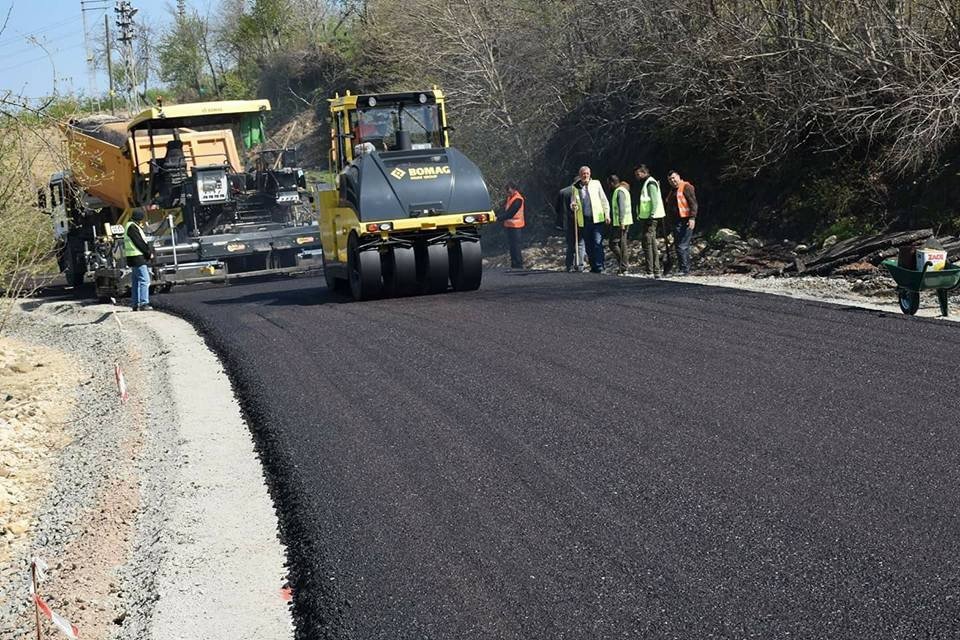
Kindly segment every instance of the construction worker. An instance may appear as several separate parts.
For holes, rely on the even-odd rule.
[[[633,220],[630,186],[626,181],[621,181],[617,175],[611,175],[608,179],[608,185],[612,191],[610,203],[611,217],[611,230],[609,240],[609,247],[618,262],[618,275],[625,274],[629,266],[627,235]]]
[[[578,233],[574,214],[570,205],[572,199],[574,187],[572,183],[559,191],[555,207],[556,213],[555,227],[565,233],[566,247],[565,263],[567,272],[578,271],[583,271],[585,262],[585,248],[583,236]],[[579,178],[575,177],[573,183]]]
[[[640,184],[639,199],[637,210],[637,216],[641,223],[642,229],[642,241],[646,264],[646,274],[659,278],[662,274],[657,237],[657,222],[665,217],[665,210],[662,198],[659,182],[653,178],[647,165],[641,164],[635,169],[635,176]]]
[[[133,311],[143,311],[152,309],[149,303],[149,295],[150,275],[148,263],[153,257],[153,252],[146,239],[142,224],[145,219],[145,215],[142,209],[135,209],[130,219],[125,226],[124,241],[124,253],[127,265],[131,268],[131,306]]]
[[[582,229],[587,255],[590,261],[591,273],[602,273],[604,266],[604,253],[603,240],[604,224],[610,224],[610,207],[602,186],[599,181],[591,179],[591,168],[583,165],[578,172],[579,180],[575,183],[570,205],[575,217],[578,228]]]
[[[674,228],[674,238],[681,275],[688,275],[690,271],[690,244],[695,226],[698,209],[698,204],[694,187],[691,183],[684,181],[676,170],[669,170],[668,175],[668,180],[672,188],[666,200],[666,208],[675,221]]]
[[[506,186],[507,192],[507,198],[503,208],[502,221],[508,239],[511,261],[511,269],[523,269],[521,245],[521,230],[525,225],[525,199],[519,191],[516,184],[509,181]]]

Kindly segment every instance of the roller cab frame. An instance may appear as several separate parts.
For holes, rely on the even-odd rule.
[[[349,290],[355,300],[444,292],[450,288],[460,291],[479,289],[482,278],[480,229],[496,220],[485,181],[476,165],[450,144],[443,92],[435,88],[425,91],[339,96],[330,99],[330,164],[337,172],[335,188],[319,192],[315,200],[319,219],[324,271],[328,287]]]

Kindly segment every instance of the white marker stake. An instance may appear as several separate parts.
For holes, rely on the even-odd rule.
[[[69,638],[76,640],[80,639],[78,628],[56,612],[39,596],[39,584],[45,580],[48,566],[43,559],[34,556],[31,563],[30,593],[36,610],[37,639],[41,640],[40,614],[42,613],[55,626]]]
[[[123,373],[119,363],[115,363],[115,375],[120,399],[121,403],[125,403],[129,398]]]

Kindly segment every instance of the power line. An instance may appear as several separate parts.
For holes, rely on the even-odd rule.
[[[49,46],[54,43],[44,42],[42,43],[34,43],[28,46],[13,52],[0,54],[5,58],[16,58],[22,55],[33,53],[42,45]],[[77,42],[70,40],[59,40],[56,44],[56,48],[61,48],[61,44],[71,46]]]
[[[21,61],[14,65],[2,68],[0,68],[0,72],[21,68],[25,65],[42,60],[51,60],[53,53],[60,53],[65,51],[69,51],[83,47],[83,43],[82,42],[73,46],[61,48],[51,52],[50,56],[46,55],[35,58],[29,60]]]
[[[69,37],[75,30],[74,25],[64,25],[44,34],[29,34],[9,41],[5,44],[0,45],[0,50],[22,45],[26,42],[36,39],[43,40],[48,40],[52,38],[56,38]],[[0,55],[6,56],[14,54],[5,52]]]
[[[75,23],[75,18],[71,18],[60,22],[49,25],[41,29],[16,35],[11,35],[0,40],[0,46],[4,46],[9,42],[14,42],[26,37],[40,34],[65,25]]]

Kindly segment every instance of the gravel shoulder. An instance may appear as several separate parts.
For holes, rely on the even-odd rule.
[[[283,588],[286,580],[285,550],[279,538],[277,520],[248,429],[222,366],[187,322],[158,312],[135,314],[109,306],[43,299],[23,302],[8,337],[0,345],[0,437],[4,437],[0,490],[0,639],[33,638],[33,609],[29,605],[27,582],[30,556],[44,557],[51,569],[40,592],[56,611],[77,625],[83,638],[151,639],[202,638],[293,638],[293,628]],[[120,403],[113,367],[117,361],[122,367],[130,400]]]
[[[799,299],[810,300],[898,314],[902,314],[896,301],[896,295],[892,285],[888,291],[875,291],[871,296],[857,292],[859,281],[842,278],[807,277],[754,278],[750,276],[732,275],[693,275],[685,277],[670,277],[674,281],[739,289]],[[936,297],[933,292],[926,291],[921,294],[921,305],[915,316],[960,322],[960,296],[950,295],[950,317],[941,318]],[[648,277],[635,275],[627,277]]]

